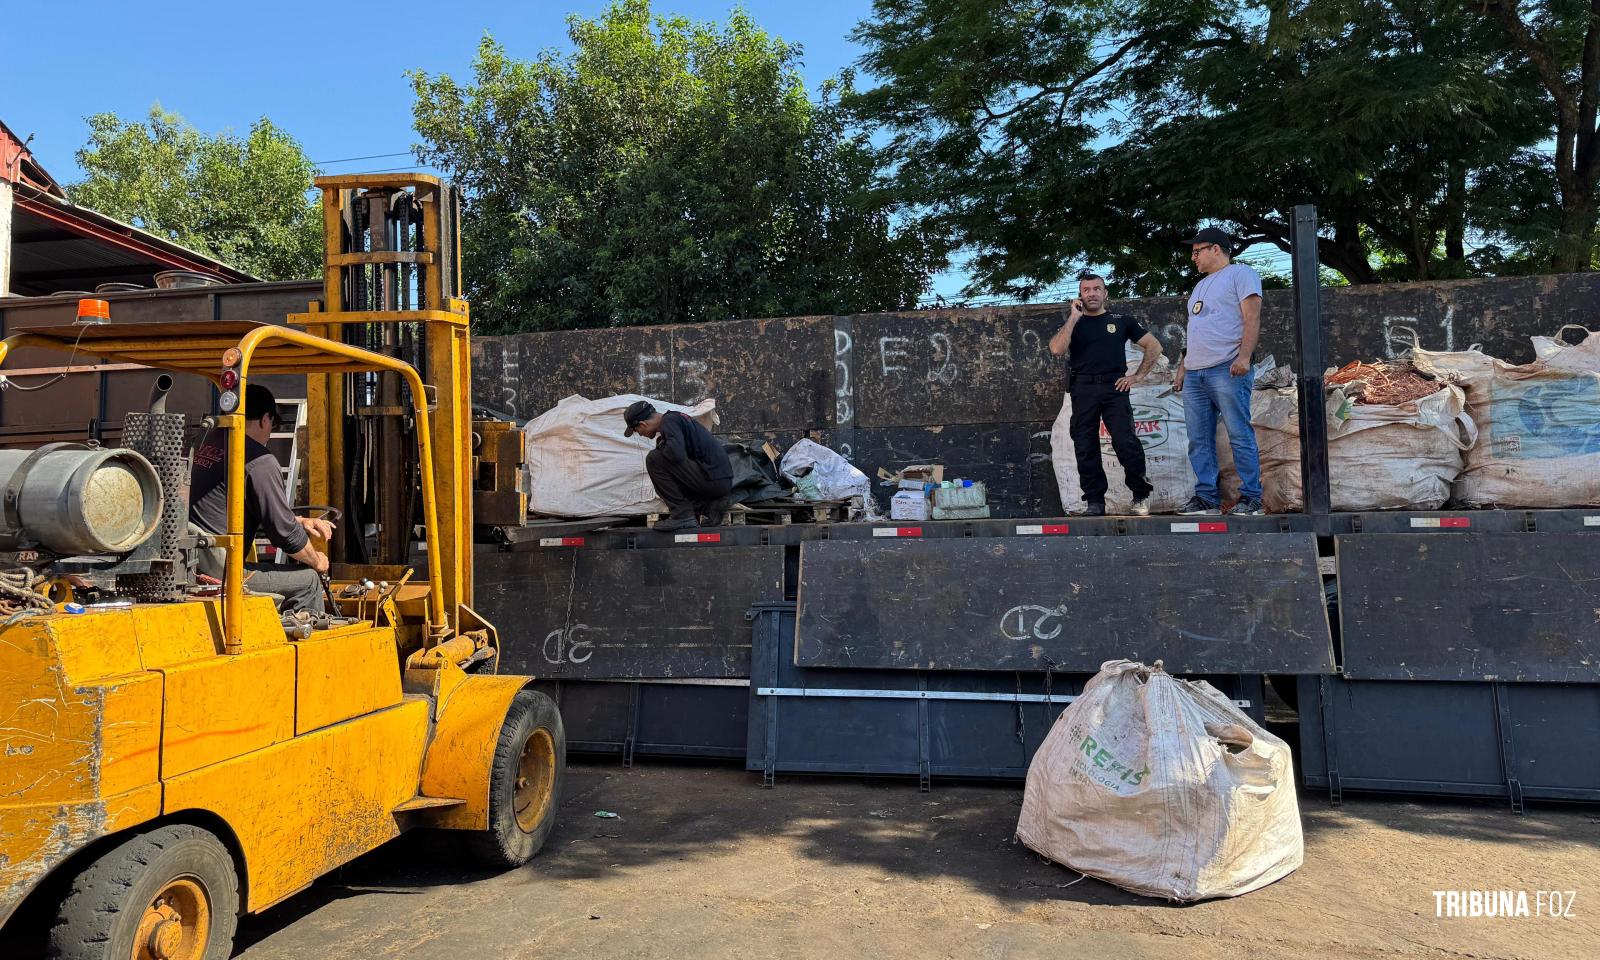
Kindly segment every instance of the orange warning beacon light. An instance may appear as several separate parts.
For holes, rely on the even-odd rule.
[[[109,322],[109,305],[107,301],[98,299],[87,298],[78,300],[77,323],[88,323],[101,324]]]

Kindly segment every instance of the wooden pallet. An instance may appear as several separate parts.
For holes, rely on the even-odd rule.
[[[815,501],[778,499],[749,504],[736,504],[731,507],[724,525],[782,525],[796,523],[836,523],[848,521],[851,508],[860,509],[853,498],[848,500]],[[643,518],[647,527],[653,527],[668,515],[664,513],[650,513]]]
[[[805,500],[770,500],[752,504],[736,504],[730,511],[727,523],[734,525],[812,523],[835,523],[847,521],[853,504],[851,500],[812,501]]]

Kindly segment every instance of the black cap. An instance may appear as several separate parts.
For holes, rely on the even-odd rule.
[[[246,386],[245,397],[245,419],[252,422],[259,420],[263,416],[272,415],[276,424],[279,420],[279,416],[275,397],[267,387],[255,383],[251,383]]]
[[[634,435],[639,424],[653,417],[657,412],[652,404],[644,400],[634,402],[628,406],[624,413],[626,427],[624,436],[630,437]]]
[[[1183,241],[1186,245],[1205,244],[1217,244],[1231,255],[1233,246],[1233,238],[1225,231],[1217,227],[1206,227],[1201,229],[1190,239]]]

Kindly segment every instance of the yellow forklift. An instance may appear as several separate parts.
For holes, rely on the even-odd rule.
[[[25,902],[51,915],[47,953],[72,960],[220,960],[229,956],[238,916],[281,902],[320,876],[414,827],[463,831],[470,853],[502,869],[523,864],[538,851],[552,827],[565,768],[565,738],[556,705],[518,676],[496,675],[496,630],[472,610],[472,436],[467,304],[459,298],[455,191],[434,177],[403,175],[320,178],[326,225],[325,298],[281,325],[234,322],[83,323],[12,331],[0,345],[0,359],[37,348],[160,370],[149,411],[128,414],[119,448],[56,444],[0,457],[0,926]],[[246,565],[243,399],[248,380],[269,375],[305,375],[307,499],[340,517],[322,615],[283,616],[271,596],[251,592]],[[203,425],[226,432],[228,534],[213,536],[187,524],[188,420],[164,408],[172,376],[200,376],[214,385],[217,411]],[[220,583],[196,573],[201,549],[226,554]]]

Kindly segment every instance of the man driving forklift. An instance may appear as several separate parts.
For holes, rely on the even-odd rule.
[[[275,398],[268,388],[252,383],[247,385],[244,405],[246,446],[244,543],[251,543],[263,529],[269,542],[292,559],[294,564],[247,563],[246,584],[252,591],[283,596],[280,612],[286,614],[305,611],[315,614],[325,613],[324,592],[320,577],[328,571],[329,558],[312,543],[313,536],[326,543],[335,529],[330,521],[295,516],[285,491],[280,464],[266,444],[281,423]],[[191,479],[189,521],[192,532],[219,536],[227,529],[226,498],[226,432],[213,429],[195,450]],[[199,572],[220,581],[224,573],[225,553],[220,547],[200,550]]]

